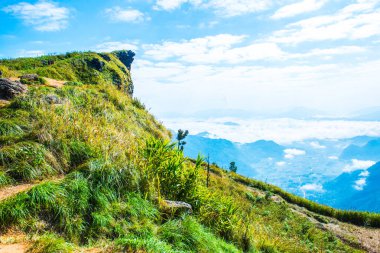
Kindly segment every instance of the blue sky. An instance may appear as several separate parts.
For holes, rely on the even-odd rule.
[[[140,97],[154,113],[161,117],[195,114],[200,111],[219,112],[231,110],[251,111],[265,113],[281,112],[301,107],[310,108],[323,114],[342,115],[365,108],[379,106],[380,84],[380,0],[303,0],[299,1],[287,0],[109,0],[24,1],[2,0],[0,4],[0,57],[22,57],[78,50],[110,51],[118,49],[133,49],[137,54],[132,72],[136,88],[136,96]]]

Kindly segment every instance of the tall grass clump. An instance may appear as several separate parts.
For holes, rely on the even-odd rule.
[[[199,224],[195,218],[186,215],[183,219],[171,220],[162,225],[158,231],[158,235],[161,240],[166,242],[170,244],[173,248],[187,252],[241,252],[233,245],[227,243],[221,239],[216,237],[215,235]]]
[[[176,200],[188,200],[193,197],[197,189],[199,177],[198,172],[202,162],[200,156],[194,165],[188,163],[182,152],[174,147],[177,145],[168,141],[152,138],[147,140],[144,147],[141,152],[141,159],[139,163],[140,170],[142,191],[152,194]]]
[[[60,173],[60,166],[57,162],[55,158],[45,147],[38,143],[30,141],[22,141],[24,142],[19,142],[12,145],[6,146],[0,148],[0,164],[5,170],[7,174],[12,178],[19,181],[31,181],[37,179],[41,179],[48,176],[56,175]]]

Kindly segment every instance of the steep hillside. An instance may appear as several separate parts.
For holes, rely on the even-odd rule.
[[[21,91],[5,97],[0,106],[0,252],[130,252],[365,252],[378,252],[378,243],[380,216],[375,214],[346,212],[319,205],[288,193],[276,187],[233,174],[212,166],[208,186],[206,168],[201,158],[194,160],[187,159],[170,141],[170,134],[144,107],[140,101],[131,97],[130,52],[122,51],[108,54],[82,53],[0,61],[4,84],[10,84],[0,92],[13,87],[22,87]],[[18,83],[19,75],[25,75],[20,79],[24,84]],[[341,221],[357,224],[351,226]]]

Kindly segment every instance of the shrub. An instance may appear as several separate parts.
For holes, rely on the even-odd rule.
[[[186,158],[184,157],[182,152],[175,148],[175,144],[171,144],[167,141],[152,138],[146,141],[145,146],[141,153],[142,161],[139,165],[142,184],[142,191],[177,200],[185,200],[190,199],[194,196],[198,183],[198,171],[203,160],[199,157],[194,166],[186,162]]]

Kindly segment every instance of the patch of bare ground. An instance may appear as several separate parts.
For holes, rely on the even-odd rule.
[[[14,82],[15,81],[20,81],[20,78],[16,77],[12,77],[8,78],[8,79]]]
[[[1,189],[0,190],[0,201],[1,201],[17,194],[28,190],[33,187],[33,186],[38,184],[39,183],[31,184],[27,183],[29,184],[23,184],[12,186],[5,187]]]
[[[47,84],[45,85],[56,88],[60,88],[63,87],[63,86],[65,82],[66,81],[57,80],[49,78],[44,78],[47,82]]]
[[[28,247],[28,245],[25,234],[21,232],[10,231],[5,234],[0,236],[0,253],[23,253],[27,251]]]
[[[5,106],[11,103],[9,101],[0,99],[0,108]]]

